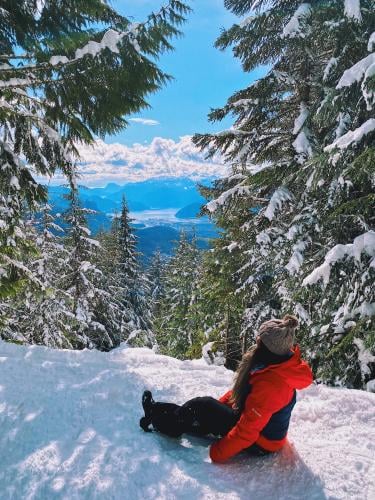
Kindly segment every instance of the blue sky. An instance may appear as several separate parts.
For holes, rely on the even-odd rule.
[[[182,29],[184,36],[173,41],[176,50],[161,56],[159,63],[162,69],[173,76],[174,80],[158,92],[148,97],[151,108],[130,118],[134,119],[152,120],[157,125],[143,124],[138,121],[130,121],[130,126],[119,134],[105,137],[105,141],[97,141],[95,148],[81,146],[80,151],[83,161],[81,165],[81,174],[86,185],[95,186],[104,185],[108,182],[126,183],[161,177],[189,177],[194,179],[225,175],[226,167],[221,158],[207,160],[204,153],[196,149],[189,137],[197,132],[216,132],[230,127],[232,123],[230,118],[218,124],[210,124],[207,119],[210,109],[224,105],[228,97],[236,90],[244,88],[263,75],[261,69],[250,74],[244,73],[238,61],[234,59],[231,50],[222,52],[214,48],[214,43],[220,33],[221,29],[230,27],[237,19],[224,8],[224,0],[187,0],[193,9]],[[151,11],[157,11],[166,0],[111,0],[111,4],[120,12],[135,21],[143,21]],[[56,182],[64,182],[57,178]]]
[[[110,144],[115,142],[130,146],[135,143],[149,143],[155,136],[178,140],[180,136],[189,135],[199,132],[218,131],[231,125],[230,121],[216,125],[209,124],[207,118],[210,108],[221,106],[233,92],[246,86],[258,77],[261,73],[245,74],[238,63],[233,57],[231,51],[221,52],[213,47],[221,28],[231,26],[236,19],[225,9],[223,0],[194,0],[189,2],[194,11],[189,15],[187,23],[181,28],[185,36],[174,41],[175,51],[162,55],[159,65],[168,73],[174,76],[175,80],[171,82],[159,92],[148,98],[152,108],[134,116],[158,121],[156,126],[144,125],[138,122],[132,122],[130,127],[115,136],[106,137],[105,142]],[[119,11],[128,17],[132,16],[136,21],[143,20],[151,11],[159,8],[163,0],[112,0],[111,4]]]

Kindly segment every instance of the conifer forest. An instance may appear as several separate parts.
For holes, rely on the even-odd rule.
[[[208,216],[218,232],[202,250],[193,231],[182,231],[170,257],[158,250],[146,261],[137,249],[137,236],[125,196],[108,229],[92,235],[87,220],[93,210],[85,206],[79,196],[80,148],[129,127],[129,116],[149,107],[149,96],[163,89],[174,77],[163,70],[158,58],[172,49],[194,6],[188,1],[171,0],[137,24],[102,0],[45,0],[42,11],[38,0],[1,0],[0,13],[0,338],[10,343],[42,345],[57,349],[96,349],[106,352],[124,343],[132,347],[146,347],[179,359],[205,358],[209,364],[222,364],[234,370],[243,354],[253,345],[261,322],[288,313],[299,318],[298,340],[319,382],[364,390],[375,377],[375,0],[224,0],[225,8],[239,20],[220,32],[219,26],[216,50],[229,52],[247,74],[261,67],[264,75],[244,89],[239,89],[208,116],[211,123],[232,123],[216,134],[197,129],[192,142],[209,159],[220,157],[227,166],[227,174],[198,187],[204,199],[200,216]],[[48,200],[48,182],[58,171],[65,177],[67,210],[57,217]]]

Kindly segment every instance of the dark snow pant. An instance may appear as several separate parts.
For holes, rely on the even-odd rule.
[[[181,406],[171,403],[153,403],[151,411],[151,422],[153,427],[158,431],[173,437],[178,437],[184,433],[194,434],[202,436],[212,434],[216,436],[224,436],[232,429],[239,419],[239,414],[234,411],[229,407],[211,397],[197,397],[187,402]]]
[[[240,417],[239,413],[234,411],[230,407],[211,397],[197,397],[188,401],[181,406],[171,403],[167,403],[157,402],[152,405],[150,420],[154,429],[171,437],[179,437],[184,433],[200,436],[214,435],[219,437],[224,436],[235,426]],[[254,444],[246,450],[252,454],[261,456],[270,453],[257,445]]]

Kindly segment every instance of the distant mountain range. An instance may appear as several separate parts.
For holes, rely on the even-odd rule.
[[[106,230],[110,227],[113,215],[120,211],[123,195],[126,200],[133,219],[133,224],[137,233],[139,251],[144,254],[146,260],[157,248],[166,255],[170,255],[182,229],[196,233],[200,247],[207,248],[209,239],[216,236],[215,228],[207,217],[198,218],[201,207],[206,201],[200,194],[195,182],[188,178],[178,178],[166,179],[152,179],[140,182],[126,184],[122,186],[114,183],[108,183],[105,187],[95,188],[79,187],[79,195],[83,206],[97,212],[88,216],[88,222],[90,229],[94,235],[101,230]],[[68,192],[68,188],[64,186],[48,186],[49,202],[55,214],[60,214],[68,208],[68,202],[64,197]],[[205,185],[209,185],[213,179],[209,178],[199,182]]]
[[[194,203],[200,205],[205,202],[204,198],[199,193],[195,182],[187,178],[180,178],[176,179],[152,179],[141,182],[131,183],[121,186],[112,182],[104,187],[96,188],[88,188],[83,186],[79,189],[81,201],[86,207],[106,213],[113,213],[120,210],[122,198],[125,195],[130,211],[140,211],[150,209],[159,209],[174,208],[179,209]],[[67,204],[63,197],[69,190],[63,186],[50,186],[48,189],[50,200],[53,206],[59,206],[65,210]],[[205,179],[202,183],[206,185],[210,183],[213,179]]]

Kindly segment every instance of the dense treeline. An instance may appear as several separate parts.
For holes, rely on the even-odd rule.
[[[262,64],[266,68],[264,77],[230,97],[225,107],[211,111],[210,119],[217,122],[231,115],[235,120],[232,128],[217,134],[195,135],[195,143],[211,155],[221,153],[232,166],[231,175],[215,182],[213,188],[201,188],[208,201],[205,209],[222,231],[212,250],[205,256],[192,310],[198,328],[188,333],[192,339],[203,333],[207,340],[216,340],[216,349],[225,353],[227,365],[233,366],[251,342],[261,322],[270,317],[294,312],[302,322],[299,338],[319,379],[335,384],[362,387],[375,376],[375,263],[375,176],[375,117],[375,8],[372,0],[318,2],[229,0],[224,3],[233,13],[246,16],[240,23],[223,32],[217,41],[218,49],[232,47],[234,56],[240,59],[245,71],[250,71]]]
[[[27,221],[27,240],[34,250],[24,264],[31,276],[18,293],[3,300],[2,307],[5,312],[0,335],[6,340],[44,345],[57,348],[95,348],[109,350],[124,341],[150,346],[154,344],[151,328],[151,313],[148,306],[148,284],[137,258],[136,241],[131,227],[125,199],[120,214],[114,218],[111,230],[93,239],[87,226],[86,216],[91,211],[82,207],[73,189],[68,197],[71,206],[64,215],[65,230],[56,224],[48,205],[44,205],[34,218]]]
[[[95,347],[107,350],[125,340],[151,344],[150,313],[146,305],[147,281],[139,270],[134,238],[130,229],[127,208],[123,205],[121,216],[115,219],[110,234],[102,235],[101,242],[91,238],[86,222],[88,211],[79,204],[77,184],[77,166],[80,144],[92,144],[97,136],[116,133],[127,126],[126,116],[148,107],[147,96],[162,87],[170,78],[156,63],[158,56],[171,48],[170,39],[179,34],[178,28],[190,9],[178,0],[171,0],[141,23],[132,22],[114,10],[107,2],[100,0],[57,2],[53,0],[15,0],[4,4],[0,10],[0,317],[0,337],[8,340],[41,344],[56,347]],[[65,215],[64,232],[55,222],[48,207],[45,183],[58,170],[64,174],[69,188],[69,209]]]
[[[237,91],[222,108],[211,111],[210,119],[217,122],[231,116],[234,126],[217,134],[197,134],[193,142],[210,156],[221,154],[232,168],[228,176],[200,189],[208,201],[202,211],[210,216],[221,232],[209,251],[199,252],[195,240],[182,233],[173,256],[168,262],[156,252],[146,273],[140,268],[126,202],[110,231],[91,239],[86,222],[87,210],[80,206],[77,194],[76,162],[78,142],[92,143],[94,134],[112,133],[127,125],[123,117],[146,106],[145,95],[159,88],[168,78],[155,64],[154,58],[168,46],[188,10],[181,2],[173,0],[143,24],[132,24],[101,1],[82,2],[82,13],[47,1],[39,13],[38,2],[15,1],[13,17],[3,9],[0,13],[2,32],[0,40],[0,156],[2,172],[0,182],[0,314],[1,336],[7,339],[62,347],[110,349],[123,341],[158,347],[161,352],[181,358],[202,356],[234,369],[241,356],[253,342],[260,323],[273,316],[294,312],[300,319],[299,339],[320,381],[362,388],[375,376],[375,145],[375,9],[373,0],[341,0],[305,2],[294,0],[225,0],[225,6],[242,19],[220,35],[216,46],[223,50],[230,46],[246,72],[263,66],[265,75],[247,88]],[[45,201],[45,191],[34,175],[52,175],[58,166],[66,175],[70,190],[65,233],[58,228]]]
[[[204,210],[220,229],[220,237],[213,241],[212,250],[197,258],[192,247],[188,259],[183,240],[174,257],[166,269],[163,282],[164,294],[158,307],[155,324],[159,345],[164,352],[183,358],[199,355],[203,346],[205,356],[234,368],[243,353],[253,343],[260,323],[271,317],[293,312],[301,320],[299,339],[319,379],[329,383],[363,387],[375,377],[375,264],[375,169],[375,117],[375,10],[373,1],[338,1],[306,3],[295,1],[255,1],[227,0],[227,7],[244,18],[221,35],[217,42],[219,49],[231,47],[247,72],[261,65],[266,68],[264,77],[230,97],[224,107],[211,112],[210,119],[217,122],[231,115],[234,119],[233,127],[217,134],[195,135],[194,142],[211,156],[221,153],[232,167],[229,176],[201,189],[208,202]]]

